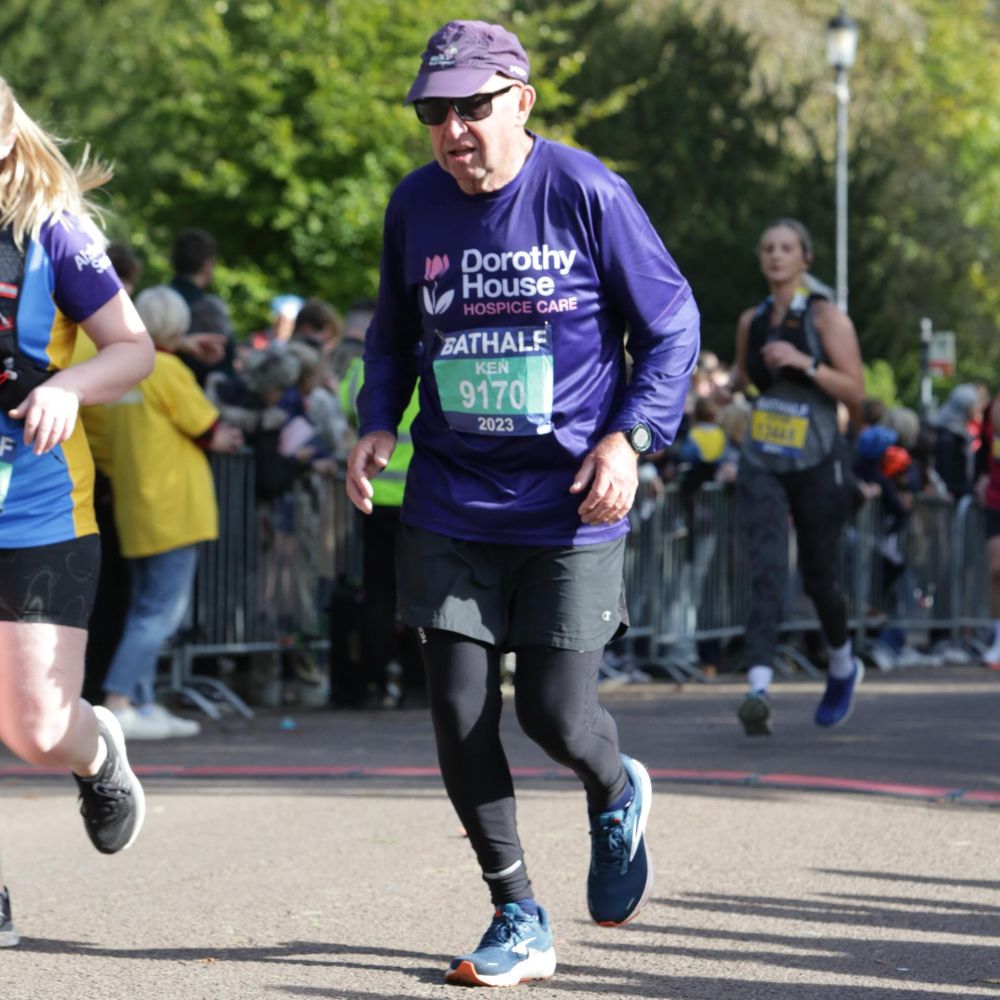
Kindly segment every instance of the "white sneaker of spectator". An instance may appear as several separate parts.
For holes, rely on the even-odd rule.
[[[155,740],[166,739],[170,734],[168,724],[156,714],[148,710],[152,706],[144,706],[142,710],[130,705],[126,707],[111,709],[121,728],[126,740]]]
[[[197,735],[202,730],[199,722],[176,715],[170,712],[163,706],[158,703],[154,703],[143,707],[142,711],[161,721],[168,728],[167,737],[188,737]]]
[[[200,724],[193,720],[188,720],[172,714],[159,704],[151,703],[138,708],[131,706],[113,711],[121,726],[126,739],[139,740],[157,740],[193,736],[200,732]]]

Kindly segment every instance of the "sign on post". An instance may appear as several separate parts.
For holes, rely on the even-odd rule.
[[[929,374],[933,377],[949,377],[955,375],[956,363],[955,332],[951,331],[934,331],[931,336],[928,348],[927,366]]]

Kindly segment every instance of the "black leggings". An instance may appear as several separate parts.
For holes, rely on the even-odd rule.
[[[469,836],[495,905],[532,896],[516,826],[513,782],[499,732],[502,703],[500,684],[501,653],[499,648],[449,632],[428,629],[423,635],[422,647],[439,759],[446,791]],[[602,812],[624,792],[627,782],[619,754],[616,722],[597,700],[597,676],[603,650],[581,652],[544,647],[526,647],[516,650],[515,705],[521,728],[555,760],[572,770],[584,783],[590,812]]]
[[[839,582],[842,529],[850,514],[850,491],[840,457],[832,457],[813,469],[779,475],[742,463],[738,483],[740,513],[747,540],[751,582],[744,655],[748,667],[773,664],[782,619],[787,581],[788,519],[790,512],[796,531],[799,567],[805,591],[814,603],[828,645],[838,649],[849,639],[847,603]]]

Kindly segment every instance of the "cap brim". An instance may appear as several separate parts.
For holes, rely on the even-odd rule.
[[[436,97],[451,97],[458,98],[470,96],[480,90],[497,72],[494,68],[478,69],[464,67],[462,68],[436,70],[432,72],[419,72],[405,99],[404,104],[409,104],[417,100]]]

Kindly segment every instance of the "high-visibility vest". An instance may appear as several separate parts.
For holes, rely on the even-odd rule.
[[[372,479],[373,492],[372,503],[378,506],[402,506],[407,470],[413,455],[413,448],[410,427],[418,412],[418,392],[416,388],[397,428],[397,441],[395,449],[386,467]],[[362,356],[357,356],[349,365],[340,384],[340,396],[344,414],[354,427],[358,424],[357,399],[364,381],[364,365]]]

